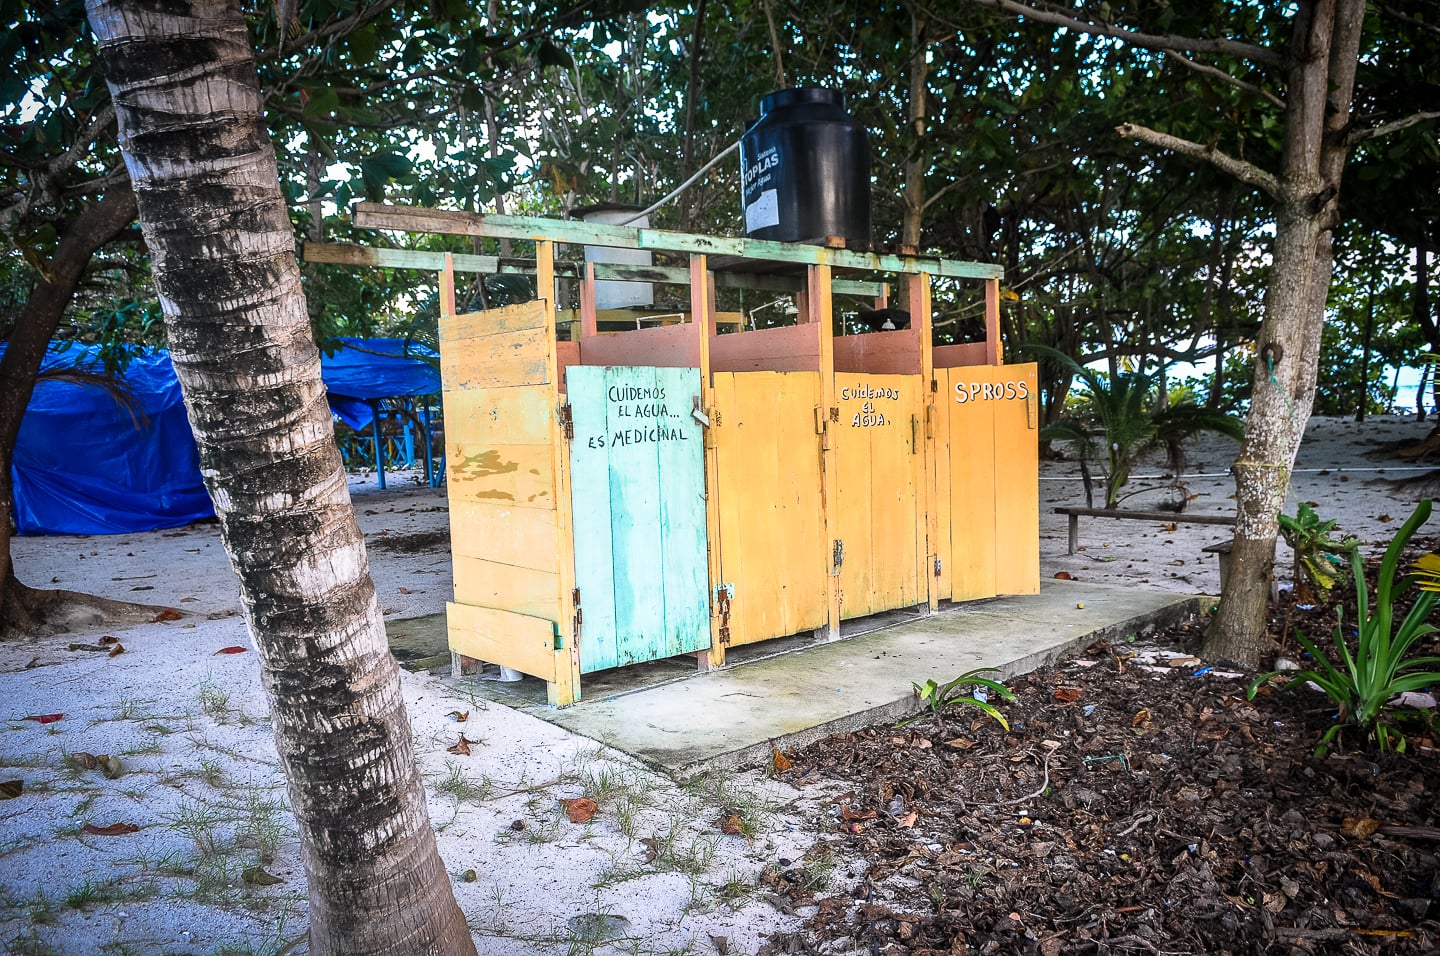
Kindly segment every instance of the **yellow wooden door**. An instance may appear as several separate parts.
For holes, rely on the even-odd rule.
[[[1038,591],[1038,430],[1035,364],[1001,366],[975,366],[935,370],[939,385],[937,477],[938,494],[949,498],[949,530],[942,524],[942,595],[957,601]]]
[[[825,626],[828,618],[826,581],[827,557],[823,523],[820,438],[816,426],[822,395],[819,372],[744,372],[714,374],[714,400],[718,418],[712,430],[718,485],[708,491],[718,512],[721,581],[729,596],[726,626],[730,646],[749,643]]]
[[[924,576],[925,536],[922,496],[924,431],[921,380],[919,376],[837,373],[834,381],[839,420],[832,423],[831,454],[836,455],[836,486],[830,507],[840,555],[841,618],[852,618],[927,601]]]

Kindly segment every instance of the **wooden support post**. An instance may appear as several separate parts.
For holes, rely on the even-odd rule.
[[[942,450],[948,448],[948,442],[942,443],[937,436],[938,410],[936,406],[938,386],[935,376],[934,361],[931,280],[928,273],[906,276],[906,299],[911,318],[911,327],[919,337],[921,373],[924,461],[919,490],[925,519],[925,531],[921,564],[929,610],[938,610],[940,580],[935,572],[936,563],[947,549],[942,549],[940,535],[949,533],[949,527],[942,529],[938,520],[940,494],[948,494],[948,488],[941,488],[938,482],[937,459]]]
[[[598,332],[598,326],[595,290],[595,272],[593,263],[586,263],[584,276],[580,285],[580,301],[581,339],[597,336]]]
[[[445,253],[444,260],[444,267],[440,275],[439,290],[439,307],[442,316],[452,316],[456,314],[455,274],[453,259],[450,253]]]
[[[831,292],[831,268],[827,265],[814,265],[807,269],[807,287],[801,321],[819,324],[821,400],[820,417],[822,425],[821,445],[822,467],[821,498],[824,520],[827,561],[826,579],[828,612],[828,639],[839,639],[841,614],[840,567],[834,560],[839,549],[837,538],[839,523],[834,513],[838,481],[838,463],[832,450],[832,435],[838,412],[835,389],[834,349]]]
[[[722,583],[718,458],[716,454],[712,430],[718,426],[710,358],[711,339],[716,333],[716,315],[713,281],[708,271],[708,261],[705,255],[692,255],[690,259],[691,325],[699,340],[699,363],[701,379],[701,413],[709,419],[710,425],[704,427],[708,569],[711,644],[709,650],[697,652],[696,657],[700,671],[707,671],[721,667],[725,664],[725,644],[722,640],[721,628],[729,625],[717,613],[719,589]]]
[[[1000,327],[999,278],[985,279],[986,364],[996,366],[1003,364],[1003,354]]]
[[[555,407],[550,419],[550,442],[556,494],[556,516],[560,549],[558,565],[558,604],[562,611],[556,624],[559,646],[555,651],[555,680],[547,685],[549,702],[556,707],[570,705],[581,698],[579,643],[584,637],[582,628],[578,628],[575,598],[575,564],[569,448],[560,422],[561,386],[556,338],[554,242],[540,239],[536,244],[537,295],[545,302],[546,375],[553,391]]]

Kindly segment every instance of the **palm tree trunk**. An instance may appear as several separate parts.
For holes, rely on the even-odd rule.
[[[262,123],[255,67],[245,24],[235,0],[88,0],[87,8],[117,111],[122,146],[137,196],[176,367],[210,491],[258,651],[277,741],[302,839],[309,888],[311,952],[355,954],[476,953],[438,853],[414,759],[401,690],[331,425],[272,145]]]

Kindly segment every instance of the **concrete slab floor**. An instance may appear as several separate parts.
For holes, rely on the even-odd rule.
[[[835,733],[898,718],[915,710],[912,682],[945,681],[974,668],[997,668],[1006,677],[1027,672],[1101,639],[1120,640],[1166,627],[1199,613],[1208,598],[1136,588],[1047,579],[1038,595],[1005,597],[947,606],[933,616],[890,615],[881,628],[827,643],[769,642],[743,649],[759,658],[702,675],[689,658],[629,667],[585,678],[585,700],[559,711],[545,704],[544,684],[531,678],[512,684],[473,678],[456,678],[455,686],[587,736],[671,772],[755,764],[768,760],[771,741],[789,749]],[[444,648],[443,615],[391,623],[414,647],[415,639]],[[765,653],[771,644],[785,653]]]

